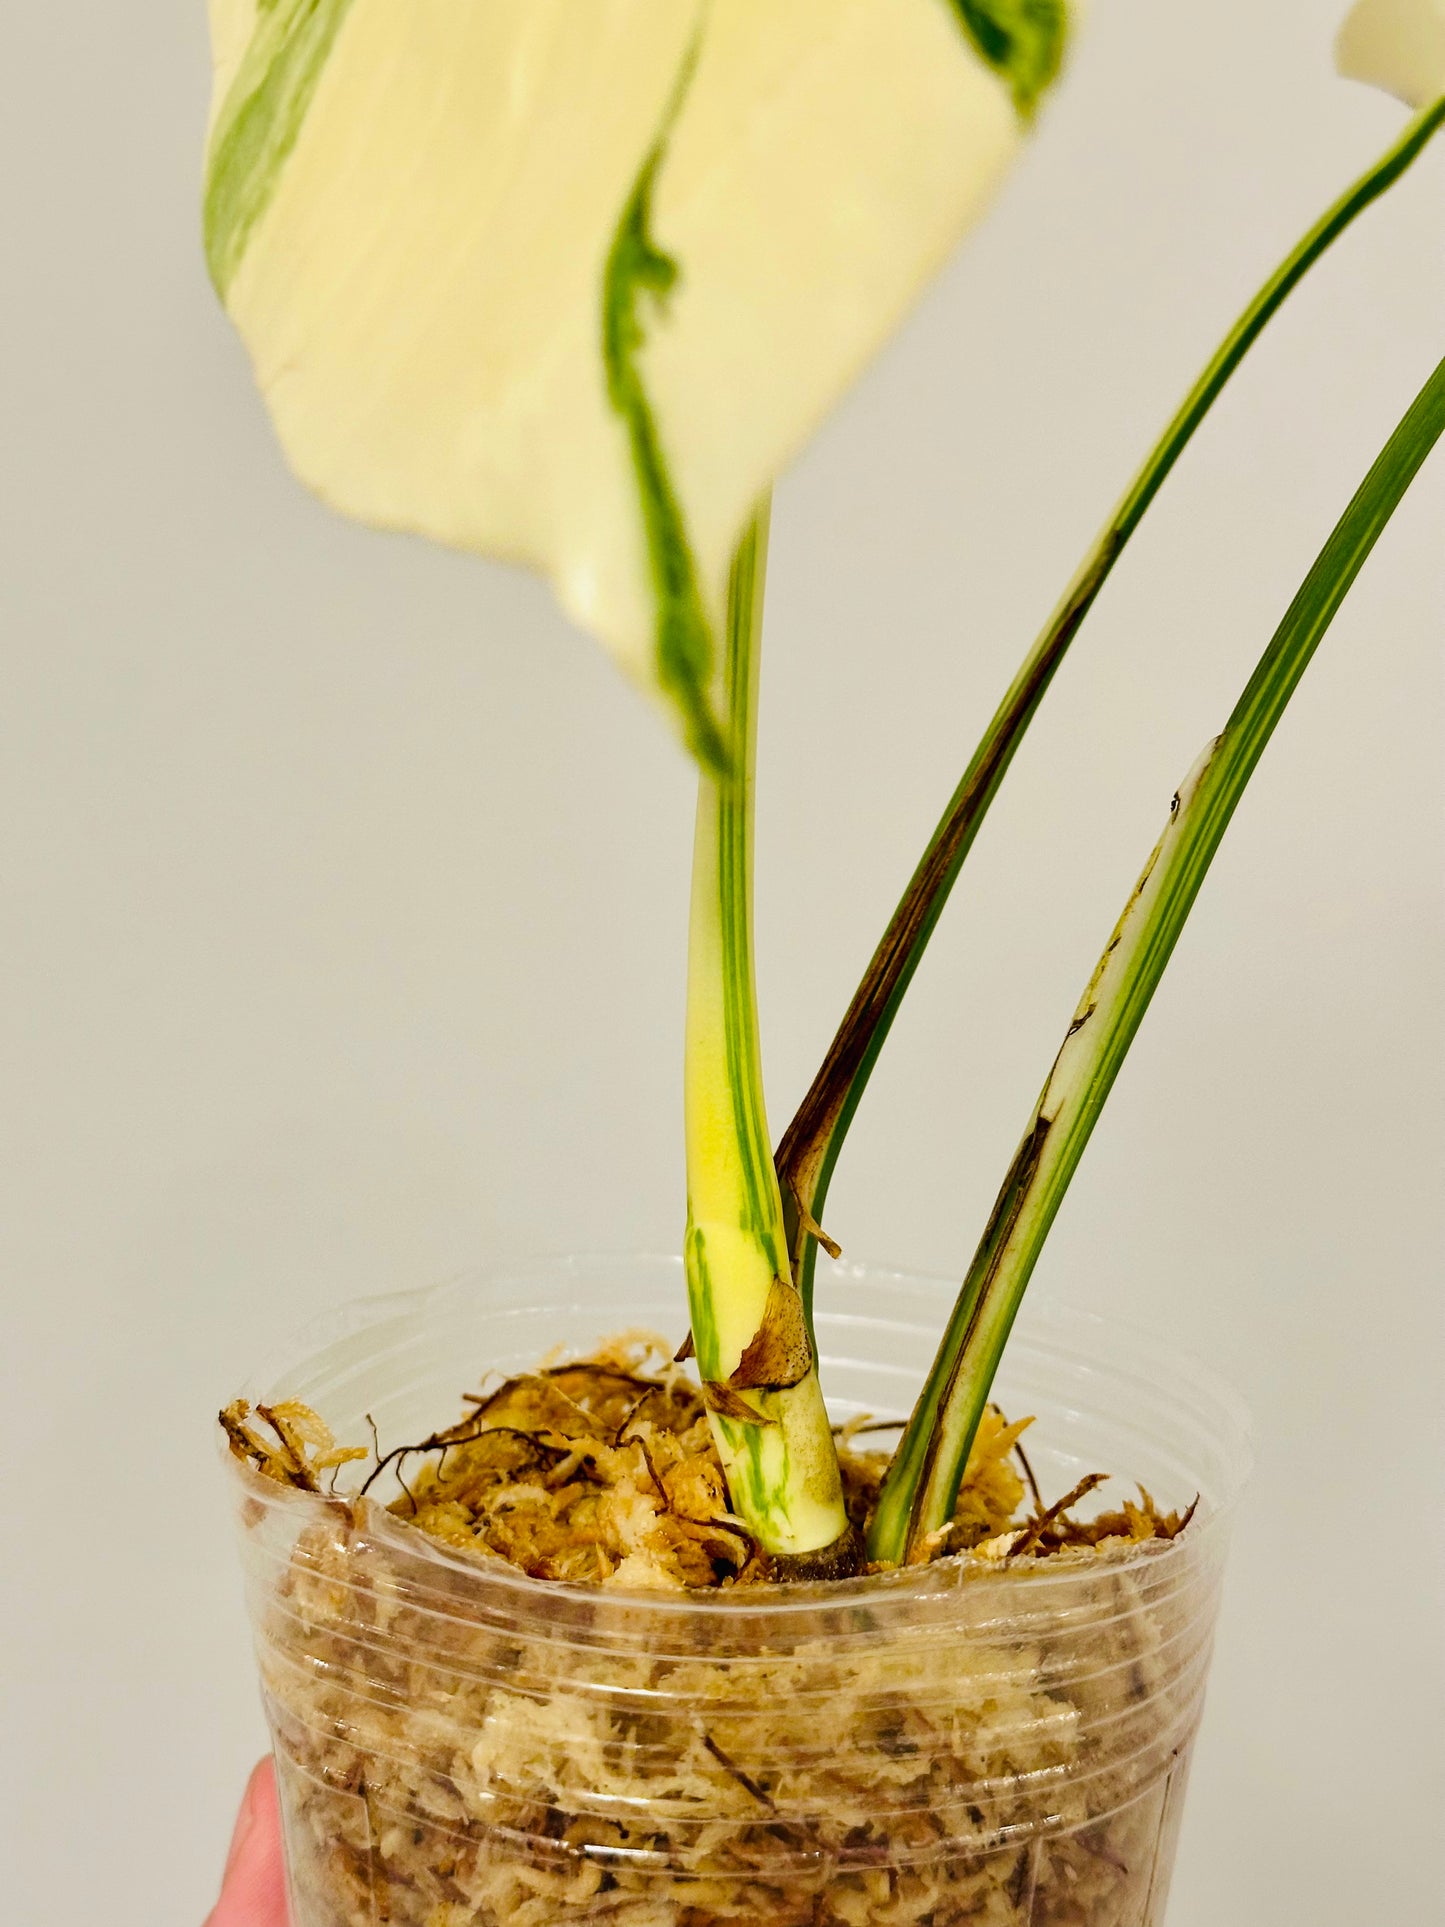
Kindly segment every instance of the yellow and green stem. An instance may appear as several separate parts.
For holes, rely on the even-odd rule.
[[[693,1343],[734,1510],[769,1555],[824,1565],[844,1557],[851,1538],[834,1446],[801,1301],[791,1278],[780,1191],[772,1159],[762,1085],[752,941],[752,845],[758,661],[767,548],[768,508],[764,503],[741,543],[731,571],[720,704],[730,735],[731,755],[722,774],[705,768],[700,777],[691,903],[685,1077],[688,1219],[685,1251]]]
[[[1445,428],[1445,365],[1443,361],[1431,375],[1341,518],[1283,619],[1221,734],[1211,742],[1172,800],[1169,820],[1081,999],[995,1204],[931,1371],[889,1470],[868,1537],[869,1556],[892,1562],[927,1557],[932,1539],[951,1519],[968,1454],[1017,1310],[1056,1213],[1246,785],[1309,662],[1385,525]]]
[[[777,1149],[777,1166],[784,1191],[793,1275],[810,1308],[816,1253],[816,1223],[824,1214],[830,1182],[849,1127],[896,1016],[959,873],[1020,744],[1076,634],[1168,475],[1247,353],[1291,292],[1340,236],[1413,165],[1445,123],[1444,98],[1417,114],[1397,140],[1331,205],[1258,289],[1188,393],[1083,562],[1011,684],[951,798],[877,948],[810,1090]]]

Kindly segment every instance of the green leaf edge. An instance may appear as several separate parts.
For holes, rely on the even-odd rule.
[[[1009,85],[1016,111],[1024,123],[1031,121],[1043,96],[1058,78],[1067,52],[1071,26],[1068,0],[950,0],[965,32],[982,59]]]
[[[211,279],[223,303],[260,221],[270,205],[286,162],[297,142],[323,71],[353,0],[262,0],[253,36],[221,108],[208,148],[202,216],[205,253]]]
[[[655,607],[655,671],[659,687],[680,711],[686,744],[701,765],[719,776],[728,769],[731,752],[727,734],[708,699],[716,652],[683,510],[670,474],[655,414],[640,367],[648,332],[643,316],[644,299],[661,308],[681,276],[678,261],[656,245],[651,232],[652,194],[696,67],[701,38],[693,39],[656,137],[645,157],[614,234],[603,276],[601,328],[608,397],[627,430],[646,543]]]

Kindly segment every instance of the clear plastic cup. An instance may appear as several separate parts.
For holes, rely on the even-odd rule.
[[[1248,1469],[1247,1425],[1233,1396],[1200,1370],[1121,1328],[1063,1309],[1033,1305],[1019,1325],[997,1391],[1009,1416],[1037,1413],[1029,1454],[1047,1499],[1098,1469],[1144,1484],[1164,1506],[1200,1505],[1183,1536],[1112,1554],[993,1564],[971,1557],[843,1584],[704,1593],[632,1592],[535,1580],[504,1563],[447,1549],[340,1483],[334,1500],[278,1486],[227,1455],[282,1801],[295,1927],[706,1927],[722,1922],[848,1927],[1155,1927],[1161,1923],[1218,1606],[1230,1507]],[[588,1257],[503,1268],[428,1292],[364,1301],[315,1325],[246,1395],[310,1404],[345,1442],[418,1439],[450,1419],[486,1369],[526,1370],[559,1341],[579,1349],[631,1325],[680,1332],[686,1299],[677,1260]],[[904,1415],[937,1343],[952,1285],[841,1265],[819,1281],[817,1326],[824,1382],[836,1417]]]

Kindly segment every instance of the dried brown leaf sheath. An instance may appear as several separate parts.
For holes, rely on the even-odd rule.
[[[763,1389],[785,1389],[802,1382],[813,1368],[813,1356],[803,1307],[799,1292],[779,1278],[775,1277],[758,1331],[749,1343],[729,1381],[734,1390]]]
[[[708,1380],[704,1382],[703,1392],[708,1408],[722,1417],[743,1423],[757,1425],[771,1425],[777,1422],[750,1404],[728,1382]]]

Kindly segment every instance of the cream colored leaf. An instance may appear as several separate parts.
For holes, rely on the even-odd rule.
[[[213,84],[217,101],[223,100],[239,69],[256,27],[258,14],[258,0],[209,0],[209,14],[213,64]]]
[[[1359,0],[1340,30],[1336,44],[1336,63],[1342,75],[1381,87],[1418,109],[1445,95],[1445,0]]]
[[[212,0],[218,79],[207,183],[207,245],[213,276],[246,343],[288,459],[311,488],[351,515],[548,571],[566,608],[672,707],[694,752],[716,764],[727,754],[710,687],[728,565],[752,505],[898,323],[998,183],[1063,49],[1064,0],[263,0]]]

